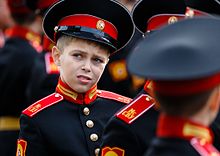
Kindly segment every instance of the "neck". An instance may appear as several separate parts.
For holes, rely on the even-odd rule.
[[[23,26],[32,31],[38,34],[42,34],[43,30],[42,29],[42,18],[37,16],[34,22],[25,24]]]

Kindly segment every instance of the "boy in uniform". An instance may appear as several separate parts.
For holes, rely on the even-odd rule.
[[[176,155],[185,156],[203,156],[220,155],[219,151],[213,146],[213,135],[212,131],[209,127],[217,115],[219,108],[220,96],[220,74],[220,55],[219,51],[220,47],[219,43],[220,23],[220,19],[204,18],[195,18],[181,21],[160,30],[160,32],[156,32],[139,43],[129,58],[128,63],[128,67],[129,71],[140,76],[146,77],[152,81],[152,88],[155,99],[160,103],[160,114],[157,125],[156,135],[145,155],[150,156],[160,155],[161,156],[172,156]]]
[[[133,35],[134,29],[132,20],[127,9],[123,7],[118,3],[110,0],[63,0],[52,6],[46,14],[44,19],[43,26],[45,32],[48,37],[57,44],[52,49],[52,55],[55,63],[58,67],[60,71],[60,78],[56,88],[56,92],[38,101],[23,111],[20,122],[21,128],[17,148],[17,155],[34,155],[47,156],[45,155],[81,156],[98,155],[99,151],[99,147],[101,142],[103,129],[109,118],[120,108],[131,101],[131,99],[111,92],[105,91],[97,90],[97,83],[106,65],[111,54],[124,46]]]

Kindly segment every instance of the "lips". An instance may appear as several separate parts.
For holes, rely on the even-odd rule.
[[[80,82],[84,84],[85,84],[89,83],[92,79],[90,77],[83,75],[78,75],[77,77]]]

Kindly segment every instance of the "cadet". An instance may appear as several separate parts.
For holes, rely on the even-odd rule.
[[[15,155],[16,151],[16,142],[18,137],[19,131],[19,117],[22,110],[28,106],[25,93],[26,88],[32,68],[33,63],[38,54],[42,50],[41,43],[41,36],[42,30],[41,26],[42,22],[42,17],[40,14],[41,10],[44,9],[46,1],[37,4],[29,3],[29,1],[19,0],[16,1],[12,0],[7,0],[8,4],[12,17],[14,21],[15,25],[7,30],[6,35],[7,35],[7,39],[4,46],[0,52],[0,70],[1,74],[0,81],[0,101],[1,105],[0,110],[0,147],[1,155],[5,156]],[[33,7],[36,9],[29,9]]]
[[[133,34],[134,30],[132,19],[127,9],[123,7],[118,3],[110,0],[62,0],[52,6],[46,14],[44,19],[43,26],[45,32],[48,37],[57,44],[52,49],[52,55],[55,63],[60,70],[60,78],[56,88],[56,92],[38,101],[23,111],[20,121],[21,129],[17,147],[17,154],[29,156],[39,155],[40,156],[52,155],[73,156],[81,156],[98,155],[104,126],[112,115],[120,108],[131,101],[131,99],[111,92],[97,90],[97,83],[108,61],[110,54],[121,48],[129,41]]]
[[[59,78],[59,70],[57,66],[56,66],[54,62],[51,54],[51,50],[54,44],[54,43],[45,36],[44,35],[43,42],[43,51],[40,53],[39,58],[36,59],[34,64],[29,82],[27,89],[27,97],[28,103],[33,103],[42,98],[54,92]]]
[[[42,98],[54,92],[59,78],[59,70],[57,66],[56,66],[54,62],[51,54],[51,50],[54,45],[54,44],[45,34],[43,37],[42,46],[43,50],[35,60],[29,81],[26,92],[27,94],[27,100],[29,104],[33,103]],[[50,2],[48,2],[48,5],[55,3],[58,0],[50,0]],[[42,13],[43,16],[46,12],[46,8]],[[37,0],[33,0],[31,1],[35,1]]]
[[[218,0],[208,0],[204,1],[196,0],[185,0],[185,3],[187,7],[186,10],[186,17],[193,18],[193,17],[202,16],[207,16],[215,18],[216,15],[220,16],[220,1]],[[212,123],[211,127],[214,133],[215,138],[214,139],[214,144],[220,151],[220,116],[220,112],[219,112],[214,122]]]
[[[148,156],[177,156],[196,156],[201,155],[203,156],[220,155],[212,144],[213,136],[211,129],[209,127],[218,113],[220,101],[220,63],[220,55],[219,51],[220,47],[219,41],[220,37],[220,19],[199,18],[197,19],[190,19],[181,21],[166,27],[146,38],[142,42],[138,43],[128,60],[128,68],[130,72],[147,78],[151,80],[155,99],[160,103],[160,114],[158,122],[156,135],[145,155]],[[142,130],[146,133],[148,131]]]
[[[149,145],[152,139],[155,135],[156,126],[158,115],[157,106],[154,106],[154,101],[151,97],[147,95],[149,85],[147,81],[143,89],[133,102],[117,113],[110,121],[107,125],[103,136],[102,151],[101,155],[106,156],[110,153],[116,153],[120,156],[126,155],[127,156],[138,156],[142,155]],[[146,37],[153,32],[158,30],[162,26],[176,22],[185,18],[184,14],[185,8],[184,1],[180,1],[172,0],[169,4],[163,0],[151,1],[143,0],[136,4],[132,14],[136,25],[138,30],[143,33],[146,32]]]

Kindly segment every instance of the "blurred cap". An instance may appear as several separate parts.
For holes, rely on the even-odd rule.
[[[7,0],[9,8],[12,14],[27,14],[31,12],[36,12],[34,11],[41,10],[39,11],[46,9],[54,3],[58,1],[59,0]]]
[[[185,95],[207,90],[219,85],[220,81],[220,55],[219,51],[220,47],[219,41],[220,37],[220,20],[212,18],[203,18],[199,18],[187,19],[165,27],[139,42],[132,51],[128,59],[128,69],[131,73],[153,80],[153,88],[162,93],[172,95]]]
[[[132,17],[136,26],[140,32],[144,33],[148,30],[147,27],[150,18],[152,23],[153,20],[151,19],[155,16],[157,16],[157,21],[162,21],[159,23],[167,24],[168,24],[169,19],[168,15],[171,14],[178,14],[176,15],[173,15],[173,16],[176,20],[177,19],[181,18],[179,14],[184,14],[186,6],[185,5],[184,0],[171,0],[167,1],[163,0],[141,0],[137,3],[136,3],[132,11]],[[165,22],[164,19],[167,18],[166,23],[163,22]],[[170,19],[171,21],[173,20],[171,19]],[[159,25],[162,26],[161,24]],[[176,18],[175,17],[174,16],[176,16]],[[160,18],[161,16],[161,20]]]

